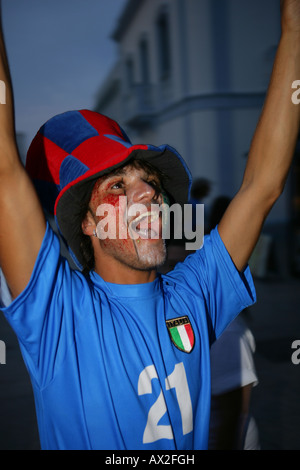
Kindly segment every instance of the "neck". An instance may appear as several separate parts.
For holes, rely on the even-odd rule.
[[[109,266],[103,263],[103,258],[101,261],[95,260],[95,268],[94,270],[104,281],[116,284],[142,284],[152,282],[155,280],[157,273],[156,269],[143,270],[139,270],[134,268],[129,267],[120,262],[116,261],[110,261]]]

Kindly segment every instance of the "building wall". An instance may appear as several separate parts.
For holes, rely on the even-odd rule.
[[[212,192],[209,201],[221,194],[233,197],[241,182],[252,137],[260,114],[269,80],[280,34],[279,0],[143,0],[139,2],[129,0],[128,5],[132,10],[117,38],[119,45],[119,66],[117,70],[119,85],[109,99],[103,99],[107,93],[105,87],[99,92],[102,97],[102,106],[96,106],[99,112],[113,111],[113,116],[125,129],[134,143],[143,142],[158,145],[166,143],[176,148],[186,160],[194,177],[205,176],[212,181]],[[170,73],[162,78],[159,58],[163,48],[158,39],[157,24],[159,18],[165,13],[169,28],[169,54],[167,62]],[[267,224],[275,226],[288,223],[290,198],[288,188],[270,214]],[[148,66],[142,66],[141,42],[147,43]],[[128,61],[131,61],[131,73],[128,72]]]
[[[231,88],[236,92],[260,92],[266,90],[271,72],[276,49],[280,34],[280,17],[279,2],[276,0],[251,1],[245,0],[225,0],[229,4],[228,11],[229,47],[231,59],[230,60],[230,76]]]

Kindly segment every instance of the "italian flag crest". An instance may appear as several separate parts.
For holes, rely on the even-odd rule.
[[[188,316],[183,316],[166,321],[166,323],[170,337],[174,345],[180,350],[184,352],[189,353],[193,350],[195,342],[194,332],[189,319]]]

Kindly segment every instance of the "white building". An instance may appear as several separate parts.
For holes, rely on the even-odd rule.
[[[210,200],[219,195],[234,196],[241,182],[248,152],[263,103],[280,34],[279,0],[128,0],[113,35],[119,46],[119,59],[99,92],[96,109],[118,121],[128,133],[133,143],[168,144],[176,148],[185,159],[194,177],[206,177],[213,183]],[[291,246],[285,235],[292,220],[291,189],[299,195],[292,174],[284,194],[274,207],[269,217],[266,229],[272,232],[273,239],[280,245],[280,250],[275,250],[280,271],[287,271],[290,260],[287,256],[287,247]]]

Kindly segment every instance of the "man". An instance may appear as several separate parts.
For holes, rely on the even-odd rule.
[[[0,263],[14,300],[3,312],[16,332],[33,385],[42,449],[201,449],[207,447],[210,401],[209,346],[236,315],[256,298],[247,263],[267,214],[282,191],[292,159],[299,128],[299,107],[291,102],[291,83],[300,76],[300,0],[283,0],[282,5],[282,34],[266,101],[252,144],[242,186],[217,227],[205,241],[204,246],[168,275],[159,276],[155,270],[165,257],[161,217],[155,216],[157,237],[149,237],[151,205],[165,200],[165,193],[181,205],[189,199],[190,174],[180,156],[170,147],[132,146],[118,125],[109,119],[87,111],[66,113],[52,119],[41,128],[29,151],[27,168],[38,189],[47,186],[48,195],[56,192],[55,213],[59,228],[78,264],[85,271],[71,270],[67,262],[61,258],[58,240],[46,222],[31,180],[19,161],[15,142],[12,97],[9,85],[9,72],[2,38],[0,76],[8,86],[7,106],[0,106]],[[105,238],[102,223],[108,205],[115,208],[116,226],[121,229],[117,236]],[[133,204],[141,204],[147,211],[132,217],[130,210]],[[127,197],[126,209],[121,203],[120,196]]]

